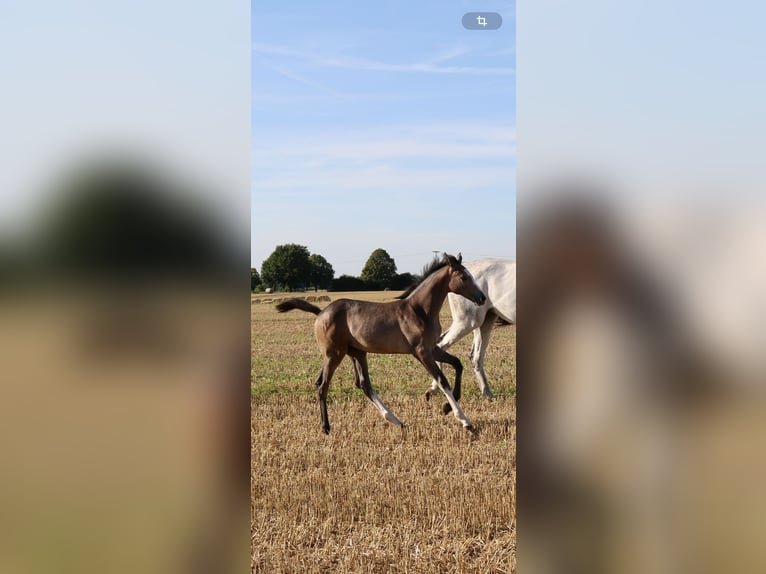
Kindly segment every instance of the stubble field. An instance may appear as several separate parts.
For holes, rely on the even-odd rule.
[[[443,397],[423,400],[431,381],[422,366],[411,356],[369,355],[369,368],[373,387],[406,427],[400,430],[383,419],[354,383],[350,360],[345,359],[334,376],[327,401],[332,432],[327,436],[322,433],[314,383],[322,362],[313,333],[314,314],[297,311],[279,315],[270,303],[251,304],[252,334],[251,442],[252,572],[409,572],[515,572],[515,326],[495,327],[486,360],[486,373],[497,400],[490,401],[480,398],[469,359],[470,335],[450,350],[465,363],[462,407],[477,429],[471,434],[451,415],[440,414]],[[375,300],[390,300],[396,293],[331,293],[333,300],[345,296]],[[440,319],[445,329],[451,321],[447,303]],[[445,374],[452,383],[455,371],[445,365]]]

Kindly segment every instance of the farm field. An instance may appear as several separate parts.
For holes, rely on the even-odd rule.
[[[464,362],[462,407],[477,429],[474,433],[464,430],[452,414],[441,415],[442,396],[423,400],[431,381],[422,366],[410,355],[369,355],[370,378],[382,399],[406,426],[402,430],[385,421],[354,384],[351,362],[345,359],[334,376],[329,395],[330,436],[322,434],[314,384],[322,362],[313,333],[314,314],[297,311],[278,314],[271,303],[251,304],[252,333],[251,410],[251,572],[478,572],[515,572],[515,326],[495,327],[487,354],[486,373],[497,400],[482,400],[469,362],[470,335],[450,349]],[[390,301],[397,293],[373,292],[369,293],[329,293],[333,300],[343,297]],[[443,329],[450,324],[449,306],[445,303],[441,318]],[[445,365],[445,373],[452,384],[455,371]],[[291,296],[276,294],[265,297],[276,299]]]

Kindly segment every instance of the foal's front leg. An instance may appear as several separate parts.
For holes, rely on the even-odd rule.
[[[455,370],[455,381],[452,393],[456,403],[461,398],[461,383],[463,367],[461,362],[457,357],[447,353],[444,349],[437,346],[434,350],[434,357],[438,362],[450,364]],[[452,409],[450,403],[444,403],[442,406],[442,411],[446,416]]]
[[[445,351],[458,341],[471,332],[473,326],[472,323],[468,323],[453,321],[453,322],[449,329],[444,333],[442,335],[437,343],[438,347]],[[426,400],[430,400],[430,398],[438,389],[438,385],[436,379],[433,379],[431,386],[425,394]],[[459,395],[455,398],[459,399]],[[449,412],[449,410],[444,413]]]
[[[473,426],[469,419],[465,415],[452,394],[449,384],[444,374],[439,367],[435,358],[433,349],[426,349],[422,347],[416,350],[415,356],[422,364],[437,383],[440,389],[446,397],[455,417],[460,421],[464,428],[471,430]]]

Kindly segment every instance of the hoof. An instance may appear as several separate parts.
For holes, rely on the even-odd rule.
[[[322,432],[325,434],[329,434],[330,432],[330,428],[329,426],[327,427],[322,427]]]
[[[447,414],[451,412],[452,408],[450,404],[448,403],[444,403],[442,406],[442,414],[446,415]]]
[[[469,424],[464,426],[464,429],[470,432],[475,432],[475,427],[471,424]]]
[[[400,427],[403,426],[401,422],[391,413],[386,413],[385,415],[384,413],[384,418],[391,423],[395,425]]]
[[[427,402],[430,401],[431,395],[430,391],[426,391],[425,395],[425,399]]]

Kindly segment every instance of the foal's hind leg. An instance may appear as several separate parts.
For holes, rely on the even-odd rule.
[[[354,363],[355,374],[361,372],[361,388],[367,397],[375,406],[386,420],[398,426],[404,426],[391,411],[382,401],[372,387],[369,376],[366,353],[356,350],[350,350],[349,353]]]
[[[330,382],[334,373],[343,357],[341,353],[327,356],[319,376],[316,382],[322,421],[322,429],[325,434],[329,434],[330,430],[327,408],[327,395]]]

